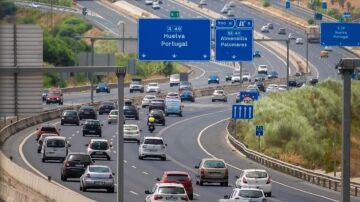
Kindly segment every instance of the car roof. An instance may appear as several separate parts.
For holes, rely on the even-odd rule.
[[[135,124],[125,124],[122,126],[127,127],[125,126],[130,127],[135,127],[139,128],[139,126]]]
[[[178,174],[189,175],[189,173],[185,171],[166,171],[163,173],[167,175],[170,174]]]
[[[185,188],[184,187],[181,183],[156,183],[157,186],[162,187],[166,186],[166,187],[170,186],[177,187]]]
[[[65,140],[66,138],[62,136],[47,136],[49,137],[45,137],[45,139],[54,139]]]
[[[215,160],[226,162],[225,161],[224,159],[212,158],[203,158],[202,161]]]
[[[268,172],[264,169],[243,169],[243,172],[255,172],[253,171],[266,172],[266,173]]]
[[[87,153],[83,152],[69,152],[68,155],[84,155],[91,156]]]
[[[108,142],[108,140],[106,139],[102,139],[98,138],[100,139],[91,139],[90,142],[101,142],[99,141],[104,142]]]
[[[232,189],[235,191],[236,190],[240,191],[241,190],[250,190],[259,191],[263,191],[263,190],[256,188],[246,187],[248,188],[244,187],[241,187],[243,188],[236,188]]]
[[[163,140],[163,138],[161,137],[147,136],[145,136],[144,139],[154,139]]]

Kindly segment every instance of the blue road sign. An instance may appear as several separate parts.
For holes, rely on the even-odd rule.
[[[242,19],[236,18],[234,19],[219,19],[215,21],[216,30],[215,33],[215,56],[216,60],[221,61],[251,61],[253,58],[253,21],[250,19]]]
[[[360,46],[360,23],[321,23],[321,45],[324,46]]]
[[[343,13],[343,17],[346,18],[351,18],[352,14],[351,16],[351,12],[347,11]]]
[[[240,96],[239,94],[240,101],[244,101],[242,100],[246,97],[252,98],[254,102],[255,101],[258,100],[259,94],[258,92],[254,92],[240,91]]]
[[[323,17],[322,13],[316,12],[314,14],[314,19],[317,20],[322,20],[322,16]]]
[[[232,118],[235,119],[252,119],[253,117],[253,105],[233,105],[232,108]]]
[[[327,8],[327,3],[328,2],[324,1],[321,3],[322,9],[326,10]]]
[[[256,125],[256,136],[263,136],[264,134],[264,127],[261,125]]]
[[[290,9],[291,5],[291,2],[288,0],[285,2],[285,7],[286,9]]]
[[[179,61],[210,61],[210,46],[211,36],[210,19],[139,19],[138,26],[138,60],[156,60]]]

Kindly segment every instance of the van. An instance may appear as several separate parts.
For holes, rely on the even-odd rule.
[[[168,116],[170,114],[174,114],[180,116],[178,117],[182,117],[182,107],[180,99],[166,99],[165,102],[165,116]]]
[[[67,142],[65,137],[54,136],[50,136],[45,138],[43,143],[42,146],[41,152],[42,156],[42,162],[44,162],[47,160],[57,160],[64,161],[68,153],[68,147],[72,146]]]

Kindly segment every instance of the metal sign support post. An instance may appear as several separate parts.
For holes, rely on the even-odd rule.
[[[93,75],[90,71],[89,76],[90,83],[91,99],[91,104],[95,103],[94,102],[94,94],[93,89],[94,91],[93,76]],[[91,66],[94,66],[94,44],[95,40],[93,39],[91,39]]]
[[[258,136],[258,149],[260,153],[261,144],[261,141],[260,140],[261,136]]]

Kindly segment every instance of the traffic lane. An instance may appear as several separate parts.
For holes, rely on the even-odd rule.
[[[228,123],[227,121],[222,121],[206,129],[201,136],[200,141],[202,146],[211,154],[218,158],[222,158],[228,163],[239,169],[234,169],[234,167],[230,166],[230,173],[239,174],[240,169],[251,169],[255,168],[268,170],[272,178],[273,192],[273,197],[282,201],[304,201],[306,198],[306,201],[334,201],[340,198],[340,193],[324,188],[315,185],[294,177],[282,173],[272,169],[270,169],[245,157],[228,144],[226,137],[227,132],[225,131]],[[359,198],[354,197],[351,201],[359,201]],[[234,184],[236,180],[232,178]],[[214,144],[215,141],[218,144]]]

